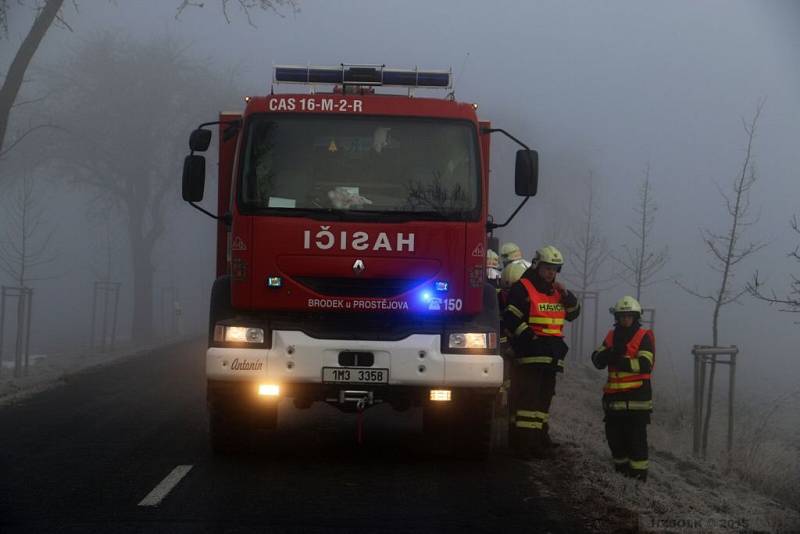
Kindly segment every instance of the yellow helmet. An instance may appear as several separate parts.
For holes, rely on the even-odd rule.
[[[492,249],[488,249],[486,253],[486,267],[488,268],[499,269],[500,267],[499,257],[497,253]]]
[[[564,263],[563,255],[561,253],[557,248],[551,245],[549,245],[541,248],[536,251],[533,262],[537,266],[541,263],[549,264],[557,266],[559,272]]]
[[[514,283],[518,281],[529,266],[529,264],[523,260],[510,262],[503,270],[501,276],[501,286],[504,288],[510,288]]]
[[[500,255],[502,259],[504,266],[515,260],[522,259],[523,257],[522,251],[518,245],[512,242],[507,242],[502,245],[500,251]]]
[[[611,311],[615,316],[624,313],[636,313],[640,318],[642,311],[640,303],[634,298],[630,296],[625,296],[619,299]]]

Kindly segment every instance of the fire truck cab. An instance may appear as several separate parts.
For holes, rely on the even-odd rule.
[[[189,136],[191,153],[184,161],[183,199],[217,220],[217,277],[212,287],[206,361],[210,440],[215,452],[235,451],[255,428],[275,428],[279,399],[290,398],[299,409],[321,401],[353,413],[384,402],[397,409],[423,408],[424,433],[434,439],[451,438],[455,454],[479,458],[490,452],[494,400],[503,381],[503,360],[498,351],[499,314],[495,289],[485,281],[487,238],[492,229],[506,225],[537,188],[538,154],[510,135],[478,119],[475,104],[458,102],[452,97],[450,72],[392,69],[379,65],[342,65],[334,67],[275,66],[271,95],[247,98],[243,113],[221,113],[218,121],[203,124]],[[493,223],[488,213],[490,135],[499,131],[524,147],[517,152],[515,190],[524,200],[504,224]],[[196,205],[204,197],[205,159],[199,154],[210,146],[213,124],[219,128],[218,203],[215,213]],[[445,98],[417,98],[419,88],[445,91]],[[301,92],[275,93],[275,87],[287,84]]]

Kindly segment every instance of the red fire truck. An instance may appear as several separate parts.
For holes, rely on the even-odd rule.
[[[494,399],[503,381],[503,362],[497,348],[498,312],[495,291],[484,278],[487,237],[494,228],[506,226],[537,188],[538,155],[508,133],[478,119],[475,104],[458,102],[452,97],[450,72],[392,69],[381,65],[342,65],[334,67],[275,66],[271,94],[247,99],[243,113],[226,113],[192,132],[183,173],[183,199],[217,220],[217,277],[212,287],[206,368],[211,447],[218,452],[235,451],[254,429],[276,427],[278,400],[289,397],[299,409],[324,401],[345,411],[359,412],[378,403],[389,403],[394,409],[422,408],[425,436],[451,438],[456,454],[484,458],[490,449]],[[504,224],[494,223],[488,213],[490,135],[498,131],[524,147],[516,155],[515,190],[524,199]],[[212,124],[219,127],[218,204],[215,214],[196,204],[203,199],[206,160],[199,154],[210,146]],[[414,94],[421,89],[443,90],[443,98],[421,98]],[[287,83],[302,91],[275,92]]]

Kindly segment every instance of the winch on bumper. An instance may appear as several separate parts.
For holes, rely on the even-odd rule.
[[[376,402],[387,402],[399,409],[420,405],[431,400],[432,391],[448,390],[452,401],[475,394],[492,395],[503,382],[503,360],[498,354],[454,354],[441,352],[441,335],[415,334],[396,341],[317,339],[299,331],[272,331],[272,348],[244,348],[210,347],[207,352],[207,374],[210,395],[216,392],[251,389],[256,396],[259,385],[277,385],[280,397],[292,397],[298,407],[308,407],[313,401],[326,401],[346,410],[354,409],[358,403],[369,405]]]

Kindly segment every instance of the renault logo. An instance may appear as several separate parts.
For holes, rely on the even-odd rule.
[[[361,274],[365,271],[365,267],[366,268],[364,263],[361,259],[357,259],[354,263],[352,268],[354,273],[357,275]]]

